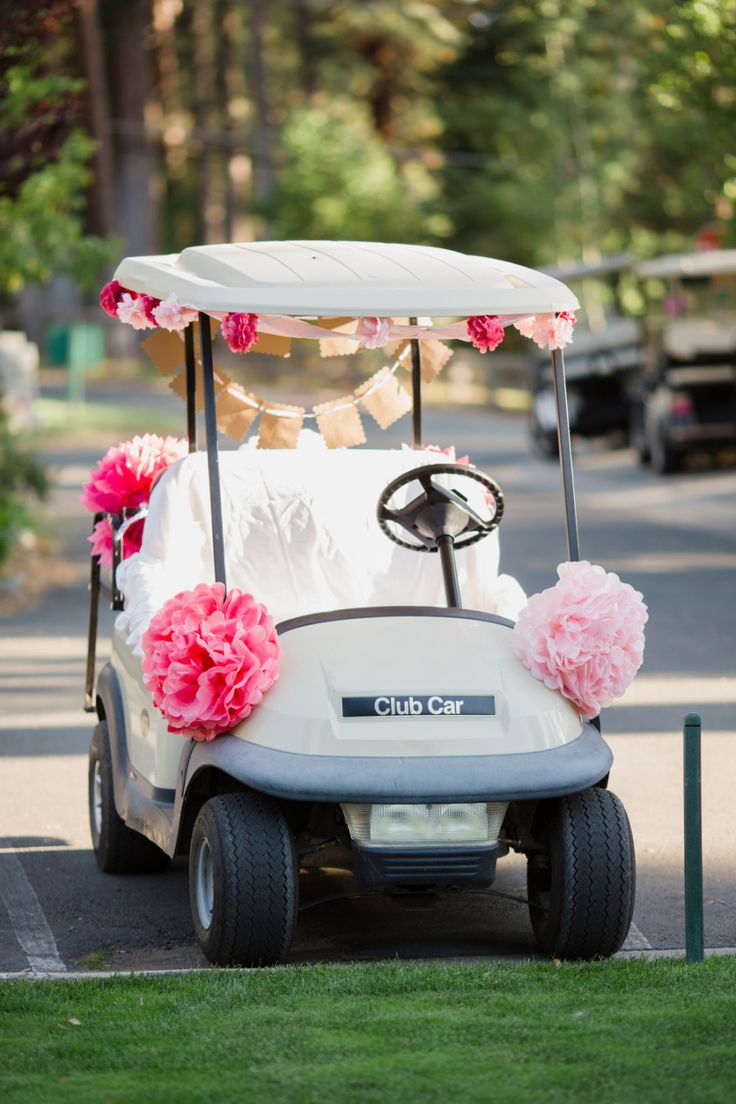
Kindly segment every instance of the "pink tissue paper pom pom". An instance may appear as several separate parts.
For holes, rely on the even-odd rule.
[[[642,662],[644,646],[644,626],[648,618],[647,608],[640,593],[621,581],[618,576],[586,561],[564,563],[558,566],[559,581],[552,587],[531,597],[526,608],[522,610],[514,629],[513,647],[516,655],[531,674],[550,688],[558,690],[575,705],[583,718],[590,719],[626,691]]]
[[[121,298],[125,291],[118,281],[111,281],[104,285],[100,293],[99,300],[101,308],[111,317],[117,317],[117,309]]]
[[[124,292],[117,305],[117,317],[137,330],[155,328],[156,324],[152,311],[159,301],[147,295],[134,295],[129,292]]]
[[[542,314],[513,323],[520,334],[533,340],[539,348],[553,350],[563,348],[571,342],[573,337],[573,328],[576,322],[576,317],[572,312],[563,311],[557,316],[552,313]]]
[[[192,322],[198,319],[198,310],[181,305],[173,292],[165,299],[159,302],[153,310],[153,317],[158,326],[169,331],[182,331]]]
[[[467,320],[468,335],[474,347],[484,353],[495,350],[501,343],[504,337],[504,328],[496,315],[490,316],[474,316]]]
[[[377,317],[360,318],[354,335],[360,342],[362,346],[368,349],[383,348],[389,341],[390,330],[392,322],[391,318]]]
[[[226,595],[223,583],[198,585],[193,591],[181,592],[167,602],[153,618],[143,638],[143,678],[156,706],[167,720],[169,730],[200,741],[208,741],[232,728],[249,715],[278,677],[280,662],[279,642],[270,613],[249,594],[233,589]]]
[[[81,503],[92,512],[102,511],[118,515],[125,508],[135,508],[147,502],[156,479],[174,462],[187,454],[188,446],[185,440],[170,436],[162,437],[155,434],[144,434],[110,448],[92,472],[89,481],[84,485]]]
[[[420,450],[426,452],[435,453],[446,458],[448,462],[454,463],[465,466],[469,465],[469,456],[457,457],[455,446],[451,445],[444,449],[436,445],[427,444],[420,446]],[[403,446],[410,451],[413,451],[412,446]]]
[[[256,342],[258,337],[257,333],[258,315],[250,313],[234,312],[226,315],[221,324],[221,332],[230,350],[237,353],[247,353]]]
[[[92,545],[91,554],[98,556],[102,567],[109,568],[113,565],[113,535],[111,521],[105,517],[94,526],[93,533],[88,539]],[[132,555],[140,551],[142,545],[144,518],[133,521],[125,531],[123,543],[123,560]]]

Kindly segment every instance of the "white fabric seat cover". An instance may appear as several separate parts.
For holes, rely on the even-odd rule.
[[[436,454],[407,450],[327,450],[316,434],[304,433],[295,450],[261,450],[251,447],[219,454],[227,585],[249,593],[267,606],[276,623],[292,617],[341,608],[395,605],[446,605],[439,556],[405,550],[383,535],[375,517],[379,494],[390,480],[414,467],[444,460]],[[214,582],[207,461],[205,452],[187,455],[166,471],[152,493],[141,551],[123,562],[116,575],[127,604],[117,623],[138,655],[141,639],[154,613],[171,597],[202,582]],[[526,598],[514,578],[498,575],[499,537],[497,532],[456,554],[463,605],[515,619]],[[478,484],[465,481],[461,491],[483,513],[482,492]],[[419,491],[416,483],[403,492],[405,499]]]

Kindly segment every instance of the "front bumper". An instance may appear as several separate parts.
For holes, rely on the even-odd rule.
[[[390,756],[324,756],[278,751],[233,736],[223,735],[213,742],[197,743],[187,761],[185,791],[199,772],[213,766],[251,788],[281,799],[365,804],[405,802],[409,803],[464,802],[541,799],[567,795],[592,787],[609,773],[613,757],[610,749],[594,726],[585,722],[581,735],[571,742],[541,751],[493,755],[414,757]]]
[[[354,874],[360,885],[372,889],[392,887],[466,885],[488,886],[494,882],[499,843],[463,848],[454,847],[412,848],[364,847],[353,841]]]

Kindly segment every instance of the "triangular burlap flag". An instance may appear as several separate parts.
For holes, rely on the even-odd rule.
[[[354,399],[354,395],[349,395],[332,401],[317,405],[313,408],[315,413],[318,427],[328,448],[352,447],[366,442],[366,437]]]
[[[422,382],[431,383],[453,355],[453,350],[441,341],[435,339],[420,341],[420,361],[421,367],[420,371]],[[402,363],[411,368],[411,357],[410,355]]]
[[[303,422],[304,408],[274,403],[269,403],[268,409],[263,411],[259,426],[259,434],[258,449],[290,449],[296,447]],[[282,415],[278,411],[290,412]]]
[[[203,378],[201,362],[197,360],[195,382],[195,413],[200,413],[204,408],[203,393]],[[169,384],[169,388],[185,402],[187,397],[186,384],[186,369],[183,369]],[[224,388],[233,382],[229,376],[214,365],[213,369],[214,387],[216,400]]]
[[[409,395],[390,371],[388,367],[384,367],[356,390],[355,394],[360,398],[361,402],[382,429],[386,429],[411,409],[412,401]]]
[[[243,388],[238,383],[230,382],[217,395],[217,424],[219,429],[237,441],[242,440],[259,414],[263,402],[259,397]]]
[[[257,342],[253,348],[253,352],[262,354],[282,357],[286,357],[290,356],[291,344],[291,338],[284,336],[268,334],[259,332]]]
[[[141,347],[152,362],[162,374],[169,375],[185,363],[185,348],[182,338],[175,332],[168,331],[164,329],[157,329],[141,343]]]
[[[320,339],[319,344],[321,357],[351,355],[358,351],[361,347],[358,342],[338,337]],[[319,323],[328,326],[337,334],[344,333],[354,333],[357,328],[358,319],[324,319]],[[337,323],[334,327],[331,323]]]

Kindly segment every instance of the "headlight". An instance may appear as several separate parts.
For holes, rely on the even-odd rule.
[[[508,802],[479,802],[469,803],[341,805],[351,836],[357,842],[365,845],[400,846],[453,846],[469,844],[489,844],[497,840]]]

